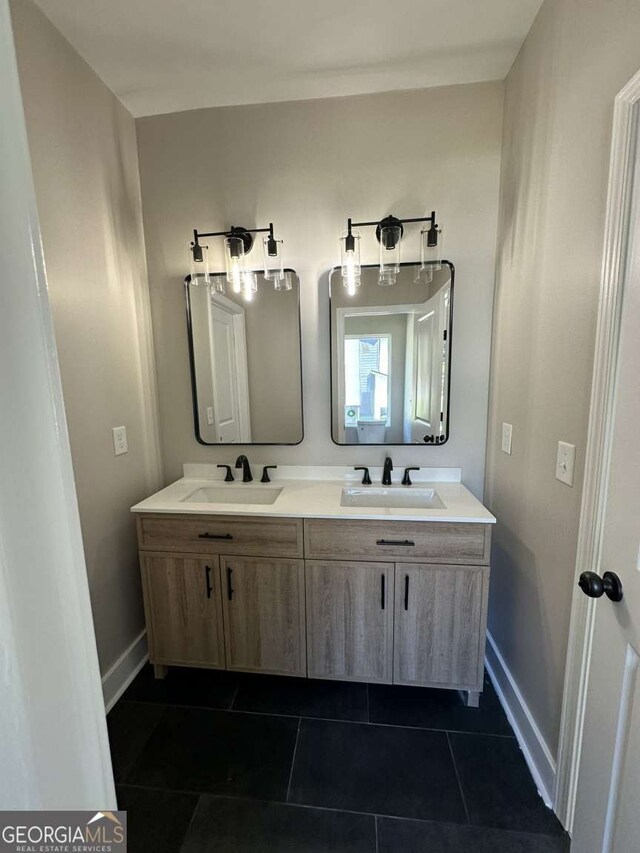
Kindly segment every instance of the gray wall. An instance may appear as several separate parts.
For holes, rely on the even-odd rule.
[[[179,478],[183,462],[223,462],[231,458],[227,449],[198,446],[192,428],[188,359],[181,280],[188,270],[187,244],[194,227],[211,231],[231,225],[263,226],[272,220],[285,242],[286,264],[299,272],[301,286],[305,420],[305,440],[297,447],[270,448],[269,459],[283,464],[381,464],[385,449],[334,446],[330,434],[329,317],[327,272],[339,259],[338,237],[350,215],[357,219],[374,219],[390,213],[408,216],[423,215],[435,208],[446,228],[446,254],[456,263],[455,337],[453,360],[452,437],[442,448],[394,448],[394,463],[462,466],[465,482],[479,495],[483,488],[490,343],[502,123],[503,84],[498,82],[356,97],[200,110],[143,118],[137,121],[145,230],[151,292],[165,480]],[[407,227],[404,261],[419,259],[418,226]],[[362,235],[363,263],[376,263],[378,250],[372,228]],[[223,269],[222,241],[210,241],[212,268]],[[248,259],[259,267],[258,246]]]
[[[503,159],[486,485],[486,500],[499,521],[494,538],[489,628],[553,754],[557,749],[588,415],[614,96],[640,67],[640,3],[623,0],[546,0],[508,77],[506,87]],[[577,470],[573,489],[554,480],[556,445],[559,438],[577,445]],[[502,421],[513,423],[513,455],[499,452]]]
[[[30,0],[12,2],[12,15],[56,338],[69,431],[99,655],[103,673],[118,659],[143,628],[143,621],[134,523],[128,507],[158,488],[159,468],[154,381],[135,128],[132,117]],[[124,424],[128,428],[129,454],[115,458],[110,428]]]

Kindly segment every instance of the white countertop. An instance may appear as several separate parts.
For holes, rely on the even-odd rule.
[[[453,481],[453,475],[441,472],[456,472],[459,479],[459,469],[425,469],[411,473],[414,487],[435,489],[445,507],[436,508],[341,507],[342,489],[360,484],[359,476],[349,469],[325,468],[317,478],[308,478],[309,470],[296,472],[293,466],[270,472],[272,483],[263,485],[259,481],[260,466],[254,466],[254,481],[246,485],[252,488],[268,489],[278,487],[283,489],[273,504],[253,504],[189,502],[184,499],[200,488],[227,486],[222,480],[223,472],[212,466],[185,466],[185,473],[207,474],[207,476],[186,476],[132,507],[134,513],[209,514],[244,516],[315,518],[337,518],[371,520],[382,518],[389,520],[482,523],[495,523],[496,519],[470,491],[460,482]],[[379,469],[370,467],[374,487],[380,483]],[[404,491],[413,488],[394,483],[390,488]],[[243,488],[244,484],[236,479],[230,486]],[[341,474],[339,479],[319,478]],[[291,472],[300,473],[300,477],[291,477]]]

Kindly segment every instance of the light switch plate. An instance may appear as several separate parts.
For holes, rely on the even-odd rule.
[[[555,475],[558,480],[570,486],[573,486],[574,478],[575,456],[576,446],[559,440],[558,444]]]
[[[117,456],[128,453],[128,444],[125,426],[120,426],[112,429],[113,434],[114,454]]]
[[[511,455],[512,439],[512,425],[508,423],[503,422],[502,427],[502,436],[501,447],[502,451],[506,454]]]
[[[208,425],[212,425],[214,424],[214,420],[213,407],[209,406],[206,410],[207,422]]]

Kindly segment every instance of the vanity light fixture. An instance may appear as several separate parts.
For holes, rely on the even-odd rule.
[[[266,279],[272,281],[276,290],[287,290],[282,253],[283,241],[275,238],[273,223],[267,228],[248,229],[238,226],[232,226],[229,231],[213,232],[199,232],[194,229],[193,240],[190,244],[191,262],[191,281],[195,284],[211,284],[211,279],[208,261],[208,246],[199,243],[202,238],[215,237],[224,237],[226,270],[226,278],[234,293],[243,293],[246,300],[250,301],[257,290],[257,279],[255,273],[246,268],[246,257],[252,249],[254,241],[253,234],[260,233],[266,234],[263,240],[264,264],[264,274]],[[216,276],[216,289],[224,293],[224,284]],[[204,263],[203,273],[197,272],[197,265]]]
[[[421,264],[415,279],[416,283],[421,282],[428,283],[432,281],[434,271],[442,270],[443,246],[443,234],[442,229],[435,221],[435,211],[433,214],[433,220],[428,227],[424,226],[420,233],[421,245]]]
[[[361,270],[360,261],[360,234],[353,228],[375,226],[377,239],[380,246],[379,275],[378,283],[382,286],[394,285],[400,268],[400,248],[404,233],[404,225],[414,223],[426,223],[421,232],[421,263],[416,281],[430,281],[434,271],[442,268],[441,242],[442,231],[436,221],[436,214],[434,210],[429,217],[399,219],[391,214],[380,221],[352,222],[350,217],[347,222],[347,229],[341,236],[341,266],[343,283],[349,295],[354,295],[360,283]]]
[[[348,221],[348,230],[342,234],[340,239],[341,245],[341,272],[344,286],[345,286],[349,295],[355,295],[356,288],[360,286],[361,280],[360,249],[360,233],[352,231],[352,224],[350,218]]]
[[[210,267],[209,263],[208,246],[198,244],[197,249],[193,248],[193,242],[190,246],[190,268],[191,280],[194,284],[203,285],[209,285],[211,282]],[[197,271],[197,265],[202,265],[202,272]]]
[[[380,251],[379,270],[379,278],[378,282],[380,286],[390,286],[396,283],[396,277],[400,270],[400,248],[404,230],[401,221],[392,216],[390,216],[380,222],[376,230],[376,235],[379,242]]]

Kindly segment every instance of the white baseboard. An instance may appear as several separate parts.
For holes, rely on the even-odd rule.
[[[119,658],[102,677],[103,693],[106,711],[108,713],[140,671],[148,659],[148,653],[146,635],[146,630],[143,630]]]
[[[554,808],[555,802],[556,776],[557,769],[555,760],[537,725],[533,716],[491,635],[487,632],[486,667],[490,678],[515,734],[542,799],[549,808]]]

